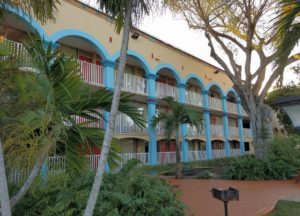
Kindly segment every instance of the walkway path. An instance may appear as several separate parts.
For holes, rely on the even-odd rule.
[[[223,202],[212,198],[210,191],[212,187],[219,188],[225,188],[232,187],[238,189],[240,194],[240,200],[229,202],[229,216],[261,216],[266,214],[272,210],[279,199],[292,195],[300,195],[300,185],[291,180],[285,181],[238,181],[216,180],[206,180],[190,179],[180,180],[170,179],[170,182],[180,188],[182,193],[180,197],[185,204],[190,208],[190,216],[224,216],[224,209]]]

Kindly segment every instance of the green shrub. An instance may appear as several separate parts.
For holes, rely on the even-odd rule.
[[[261,160],[257,159],[253,156],[248,156],[248,155],[235,159],[228,167],[225,173],[225,178],[229,179],[244,180],[269,180],[273,179],[275,180],[284,179],[288,179],[291,175],[295,173],[296,167],[290,164],[289,164],[282,160]]]
[[[184,215],[185,206],[182,202],[178,200],[178,194],[173,187],[164,180],[151,176],[146,176],[136,170],[132,164],[128,164],[120,173],[112,174],[112,173],[105,175],[94,213],[95,216],[102,215],[104,216],[109,215],[142,215],[157,215],[166,216],[164,215],[176,216]],[[51,177],[50,176],[46,184],[40,181],[26,196],[16,207],[14,210],[14,216],[31,216],[42,215],[46,216],[67,215],[73,216],[82,215],[94,178],[94,173],[85,173],[80,176],[75,176],[64,174]]]

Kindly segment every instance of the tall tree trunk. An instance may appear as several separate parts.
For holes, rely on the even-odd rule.
[[[35,178],[38,174],[40,169],[42,166],[49,151],[51,147],[51,144],[48,144],[43,150],[41,154],[40,154],[31,171],[30,174],[19,191],[18,192],[10,201],[11,207],[12,208],[21,200],[29,189],[33,182]]]
[[[115,127],[116,116],[118,112],[119,103],[120,99],[120,92],[123,85],[124,72],[126,64],[127,55],[129,39],[129,36],[131,25],[132,0],[130,0],[127,7],[124,20],[123,32],[122,39],[121,52],[119,61],[117,78],[115,86],[110,114],[108,126],[106,130],[102,147],[100,158],[96,172],[95,178],[93,184],[84,213],[84,216],[92,216],[95,206],[101,185],[104,172],[105,165],[107,162],[108,154],[109,154],[112,137]]]
[[[0,138],[0,203],[1,208],[0,215],[5,216],[11,216],[11,209],[9,199],[8,188],[6,174],[5,167],[3,150],[1,140]]]
[[[181,179],[182,177],[181,159],[181,152],[180,139],[180,135],[179,131],[180,129],[178,126],[176,129],[176,139],[175,137],[176,141],[176,178]]]
[[[262,103],[260,104],[253,104],[249,105],[250,113],[248,113],[250,119],[252,132],[253,132],[253,140],[255,155],[258,159],[264,159],[266,155],[266,145],[273,137],[272,118],[273,112],[270,107]]]

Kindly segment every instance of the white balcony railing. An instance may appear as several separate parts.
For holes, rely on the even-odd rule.
[[[147,80],[142,77],[137,76],[126,73],[124,73],[124,85],[123,83],[122,91],[124,91],[136,94],[147,95]]]
[[[244,128],[244,137],[250,139],[252,138],[252,134],[251,129],[247,128]]]
[[[95,86],[104,86],[104,70],[103,66],[98,65],[94,64],[84,61],[78,60],[78,61],[80,65],[81,75],[83,80],[88,83]]]
[[[145,133],[147,132],[146,128],[140,128],[135,124],[131,118],[126,115],[122,113],[119,113],[117,116],[116,120],[115,131],[117,133]]]
[[[211,136],[214,137],[223,137],[224,135],[223,126],[221,125],[212,124],[211,127]]]
[[[222,102],[220,98],[213,97],[209,97],[209,104],[211,109],[213,109],[217,110],[222,111]]]
[[[233,157],[240,156],[240,149],[231,149],[230,152],[230,156]]]
[[[197,128],[194,126],[187,125],[189,126],[187,126],[188,130],[188,136],[196,137],[197,136],[205,136],[205,133],[204,128],[200,128],[198,131]]]
[[[194,161],[205,160],[206,158],[206,151],[189,151],[189,161]]]
[[[231,113],[238,114],[237,105],[236,103],[231,102],[227,102],[227,109],[229,113]]]
[[[176,152],[158,152],[157,155],[157,160],[158,164],[164,164],[175,163],[176,161]]]
[[[149,153],[122,153],[124,154],[120,154],[121,160],[124,165],[128,160],[132,159],[136,159],[140,161],[141,161],[142,164],[148,164],[149,158]]]
[[[213,158],[224,158],[225,157],[225,153],[224,149],[219,149],[215,150],[212,150],[212,154]]]
[[[17,57],[21,57],[22,59],[26,58],[25,59],[29,57],[27,51],[25,47],[22,43],[17,42],[5,39],[4,42],[5,45],[9,50],[13,56]]]
[[[88,114],[94,117],[99,119],[98,120],[97,122],[92,122],[87,124],[87,127],[103,128],[104,128],[104,120],[100,118],[97,114],[93,113],[90,113]],[[89,121],[89,120],[83,117],[77,116],[75,116],[75,122],[78,124],[84,123]],[[103,115],[103,111],[98,111],[101,112]]]
[[[202,107],[203,105],[203,97],[201,93],[196,92],[187,90],[186,93],[186,100],[188,104]]]
[[[238,127],[229,126],[229,134],[230,138],[235,138],[239,137],[239,131]]]
[[[173,86],[157,82],[156,83],[156,94],[157,98],[162,98],[167,96],[171,96],[175,98],[176,100],[178,97],[178,91],[176,86]]]

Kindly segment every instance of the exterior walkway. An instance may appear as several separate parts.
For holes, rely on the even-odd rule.
[[[224,216],[224,206],[222,202],[213,198],[210,191],[212,187],[219,188],[228,188],[229,186],[239,190],[239,201],[233,201],[228,203],[229,216],[263,216],[270,212],[274,207],[278,200],[291,195],[300,195],[300,185],[291,180],[285,181],[246,181],[212,180],[188,179],[180,180],[170,179],[170,182],[174,185],[178,186],[182,192],[180,198],[190,209],[189,216]]]

